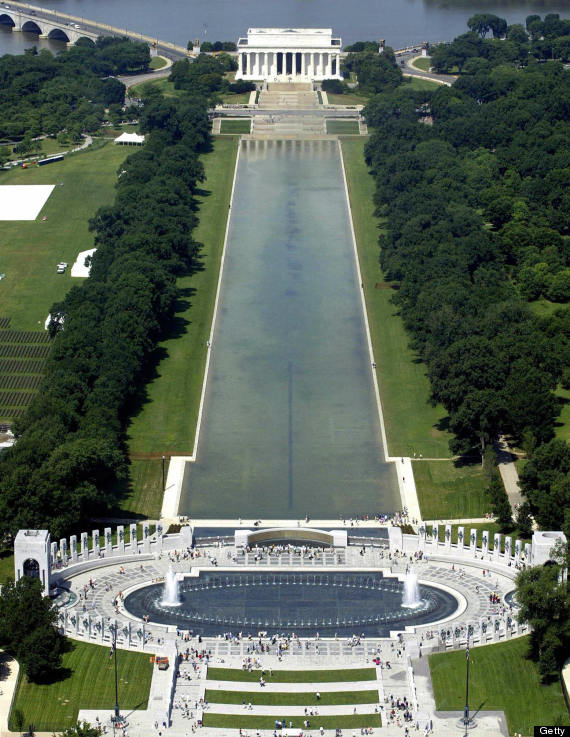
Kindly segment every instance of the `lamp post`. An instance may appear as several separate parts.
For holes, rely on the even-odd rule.
[[[469,638],[469,628],[468,630],[466,646],[466,692],[464,712],[464,717],[465,737],[467,737],[470,722],[468,697],[469,691],[469,669],[470,661]]]
[[[109,627],[113,633],[113,639],[112,644],[114,660],[115,693],[115,699],[114,716],[112,720],[114,726],[120,719],[120,710],[118,696],[118,679],[117,656],[117,622]]]

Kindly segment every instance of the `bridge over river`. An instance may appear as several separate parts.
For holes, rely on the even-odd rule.
[[[70,44],[75,44],[80,38],[88,38],[93,40],[103,35],[121,36],[148,43],[150,47],[159,53],[171,58],[178,58],[188,56],[187,48],[178,45],[139,33],[132,29],[121,28],[50,9],[11,0],[0,4],[0,24],[12,27],[12,31],[21,32],[36,33],[42,38],[48,38]]]

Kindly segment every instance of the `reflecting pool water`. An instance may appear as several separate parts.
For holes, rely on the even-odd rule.
[[[374,392],[338,144],[334,141],[243,141],[240,155],[219,310],[212,347],[212,356],[196,463],[188,463],[179,513],[193,517],[326,518],[376,512],[392,512],[400,507],[395,466],[384,461],[378,412]]]
[[[458,603],[452,594],[437,588],[419,584],[420,604],[413,609],[402,607],[403,584],[395,578],[385,577],[379,572],[314,573],[218,573],[200,572],[199,578],[185,578],[179,585],[181,604],[176,609],[162,604],[163,584],[155,584],[137,590],[125,598],[126,610],[138,617],[148,616],[152,622],[174,625],[197,634],[216,635],[230,631],[255,634],[266,630],[269,634],[294,632],[300,636],[314,635],[317,630],[322,637],[347,636],[357,633],[372,636],[388,636],[390,631],[410,625],[423,624],[448,617],[457,609]]]

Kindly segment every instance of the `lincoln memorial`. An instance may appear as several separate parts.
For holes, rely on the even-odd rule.
[[[248,30],[247,38],[240,38],[238,42],[238,68],[236,79],[275,81],[306,81],[329,79],[340,79],[341,38],[332,37],[332,29],[294,29],[252,28]]]

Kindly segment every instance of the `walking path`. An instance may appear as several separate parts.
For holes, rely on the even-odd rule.
[[[8,719],[18,679],[19,666],[16,660],[0,649],[0,737],[2,737],[8,732]]]
[[[518,472],[515,461],[519,458],[511,449],[505,437],[501,436],[495,445],[498,467],[503,483],[506,492],[513,511],[513,517],[515,516],[516,510],[524,501],[524,499],[520,489]]]

